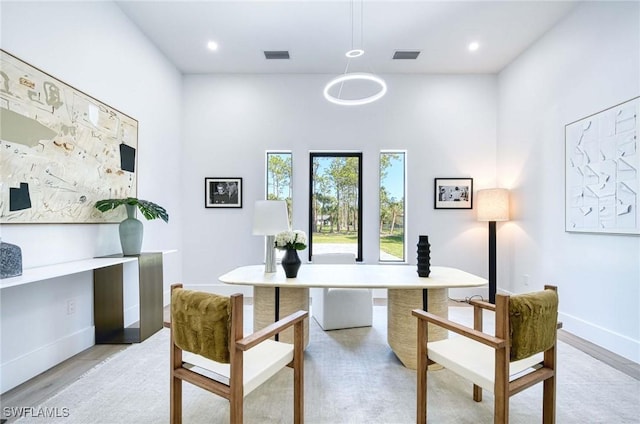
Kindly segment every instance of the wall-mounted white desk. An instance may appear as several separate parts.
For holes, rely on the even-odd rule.
[[[277,316],[284,316],[301,309],[309,311],[309,287],[361,288],[388,288],[388,342],[395,354],[407,368],[416,368],[416,343],[417,321],[411,314],[411,310],[418,308],[425,309],[444,317],[448,317],[448,288],[458,288],[484,286],[488,280],[455,268],[432,266],[429,278],[418,277],[415,265],[377,265],[357,264],[339,265],[303,264],[299,271],[297,278],[287,279],[280,266],[275,273],[264,273],[264,265],[245,266],[237,268],[219,277],[220,281],[228,284],[249,285],[254,286],[254,330],[258,330],[273,322]],[[429,328],[430,340],[438,340],[446,337],[446,331],[435,327]],[[292,341],[292,334],[284,332],[279,340]],[[305,339],[308,344],[308,319],[305,328]]]
[[[32,283],[40,281],[78,273],[121,264],[128,262],[137,261],[136,257],[105,257],[103,258],[91,258],[62,263],[31,268],[24,269],[22,275],[4,279],[0,279],[0,290],[8,288]]]
[[[36,282],[88,271],[94,271],[94,309],[95,343],[129,343],[140,342],[162,328],[163,314],[163,302],[162,298],[163,284],[162,260],[163,254],[176,252],[172,250],[155,253],[143,253],[138,256],[129,256],[115,255],[107,257],[90,258],[45,266],[24,269],[22,275],[0,280],[0,291]],[[123,264],[138,261],[139,277],[139,296],[140,314],[139,325],[125,328],[123,306]]]
[[[174,253],[178,250],[165,250],[131,257],[116,256],[80,259],[66,262],[23,269],[23,275],[0,280],[2,302],[3,355],[0,367],[0,392],[5,392],[50,368],[96,343],[131,342],[140,341],[162,328],[163,314],[163,259],[165,254]],[[66,318],[61,302],[71,298],[78,301],[78,315]],[[30,326],[47,319],[51,312],[51,321],[39,326],[45,328],[56,327],[52,332],[28,330]],[[22,342],[21,331],[29,331]],[[76,313],[75,309],[70,313],[67,305],[67,315]],[[54,325],[60,321],[65,325]],[[126,321],[122,321],[123,313]]]

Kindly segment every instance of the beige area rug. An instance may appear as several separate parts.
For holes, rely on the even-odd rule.
[[[305,419],[306,423],[355,424],[386,423],[415,423],[415,372],[402,366],[386,343],[386,307],[375,306],[373,327],[325,332],[311,319],[311,341],[305,355]],[[77,381],[40,406],[50,408],[69,408],[69,416],[57,419],[44,418],[21,419],[18,423],[111,424],[169,423],[169,350],[168,330],[164,329],[141,344],[133,345],[91,370]],[[612,368],[560,341],[557,398],[557,423],[638,423],[640,419],[640,382]],[[492,423],[492,393],[485,392],[484,401],[476,404],[471,397],[471,384],[446,370],[429,373],[429,423]],[[286,369],[245,398],[245,423],[292,423],[292,370]],[[228,402],[186,383],[184,383],[184,423],[228,423]],[[511,423],[541,423],[541,385],[511,397]],[[450,318],[463,323],[470,323],[472,308],[454,307],[450,309]],[[251,309],[247,307],[247,321],[251,322]]]

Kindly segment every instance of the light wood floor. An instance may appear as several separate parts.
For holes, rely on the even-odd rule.
[[[5,393],[0,396],[0,403],[2,407],[2,417],[6,417],[4,411],[6,407],[36,407],[77,380],[83,375],[97,365],[117,353],[127,348],[129,345],[95,345],[81,352],[52,368]],[[10,423],[16,420],[11,418],[5,422]],[[5,423],[4,418],[0,423]]]
[[[5,393],[0,396],[0,403],[2,407],[2,413],[4,418],[4,408],[19,407],[36,407],[77,380],[84,374],[97,365],[117,353],[127,348],[129,345],[96,345],[74,356],[28,381]],[[560,329],[557,336],[560,340],[574,347],[624,373],[640,381],[640,365]],[[381,306],[386,305],[386,299],[374,299],[374,305]],[[16,420],[12,418],[7,419],[1,419],[0,424],[8,424]],[[450,306],[463,306],[458,302],[451,302]],[[168,307],[165,307],[165,319],[168,319]],[[252,299],[245,299],[245,304],[250,304]]]

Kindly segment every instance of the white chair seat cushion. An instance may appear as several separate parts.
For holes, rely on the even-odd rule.
[[[427,343],[428,358],[485,389],[494,392],[495,365],[495,349],[467,337],[453,336],[451,338]],[[518,374],[543,361],[543,354],[539,353],[528,358],[510,363],[510,377]]]
[[[244,352],[243,359],[243,369],[244,397],[267,380],[288,364],[293,360],[293,344],[278,342],[271,340],[266,340],[249,350]],[[229,383],[230,373],[230,364],[225,364],[216,362],[184,350],[183,355],[183,362],[193,365],[205,371],[201,373],[227,384]]]

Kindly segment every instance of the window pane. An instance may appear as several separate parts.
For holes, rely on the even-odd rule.
[[[310,153],[310,182],[309,257],[312,261],[312,254],[346,252],[355,254],[358,261],[362,261],[362,200],[360,194],[362,190],[361,176],[362,172],[362,153]]]
[[[405,152],[382,152],[380,156],[380,203],[379,207],[380,213],[379,231],[380,249],[380,261],[405,261],[405,239],[404,228],[405,206]]]
[[[292,156],[290,152],[267,152],[266,200],[286,200],[290,227],[292,227]],[[275,249],[276,260],[280,261],[284,255],[284,251],[279,249]]]
[[[290,226],[292,223],[292,154],[289,152],[267,152],[267,174],[266,200],[285,200],[287,204]]]

